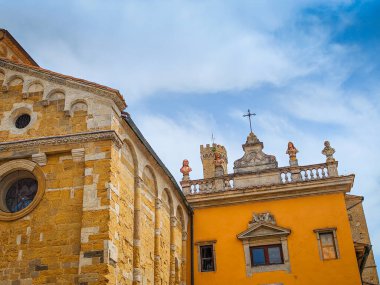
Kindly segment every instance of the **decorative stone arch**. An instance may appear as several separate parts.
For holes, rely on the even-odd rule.
[[[39,80],[33,80],[25,84],[26,97],[29,97],[31,93],[42,92],[43,92],[45,87],[44,86],[43,82]]]
[[[142,282],[141,261],[140,257],[141,257],[141,205],[141,195],[143,181],[139,174],[139,162],[137,156],[136,149],[132,142],[126,138],[122,141],[127,146],[131,153],[133,161],[134,171],[134,216],[133,239],[133,257],[132,261],[133,265],[133,284],[141,284]]]
[[[72,101],[70,105],[69,114],[71,116],[73,116],[76,111],[86,111],[84,112],[88,113],[88,104],[86,100],[84,99],[78,99],[73,101]]]
[[[48,106],[49,105],[53,102],[60,100],[65,100],[66,96],[66,92],[63,89],[59,88],[55,88],[47,92],[47,90],[45,90],[43,95],[42,102],[44,106]]]
[[[186,252],[187,246],[186,248],[187,242],[187,227],[184,213],[185,213],[181,205],[178,205],[176,209],[176,220],[180,221],[182,226],[181,233],[181,237],[182,243],[180,256],[181,256],[181,263],[180,269],[181,273],[180,275],[181,280],[180,284],[184,285],[185,283],[186,285]],[[174,271],[175,273],[175,277],[177,274],[176,269]]]
[[[174,215],[173,199],[168,188],[164,188],[161,193],[160,197],[161,197],[162,204],[165,205],[165,200],[164,198],[166,194],[167,200],[168,205],[167,205],[169,209],[170,217],[173,217]]]
[[[16,171],[21,171],[29,173],[34,176],[38,183],[38,189],[36,195],[31,203],[25,208],[17,212],[11,213],[0,209],[0,221],[11,221],[19,219],[30,213],[40,202],[45,192],[46,184],[45,177],[44,173],[38,164],[34,162],[24,159],[16,159],[18,160],[13,160],[0,165],[0,196],[2,198],[4,189],[1,189],[3,180]]]
[[[138,161],[137,156],[134,145],[128,139],[124,139],[123,141],[123,145],[120,149],[120,157],[122,154],[122,152],[125,147],[126,151],[126,152],[130,153],[132,159],[131,164],[133,167],[133,173],[132,173],[135,178],[138,177]],[[133,183],[135,184],[137,183]],[[135,189],[135,185],[134,186]]]
[[[24,82],[24,78],[22,76],[15,74],[10,76],[6,79],[6,83],[5,85],[7,86],[8,90],[9,88],[21,85],[23,86]]]
[[[48,102],[64,99],[66,95],[64,90],[60,88],[55,88],[49,91],[44,99],[50,101]]]
[[[160,236],[161,234],[160,230],[161,216],[161,201],[158,196],[157,178],[154,171],[150,165],[145,165],[142,174],[142,178],[145,187],[154,198],[154,277],[153,284],[159,284],[160,276],[160,244],[161,240]]]
[[[148,181],[145,180],[149,178],[148,175],[149,173],[152,178],[153,182],[153,193],[152,193],[156,199],[158,197],[158,193],[157,180],[155,173],[150,165],[145,165],[144,169],[143,167],[142,178],[143,180],[145,185],[149,188],[147,184]]]
[[[182,205],[178,205],[176,209],[176,210],[175,214],[177,219],[181,222],[183,230],[185,227],[185,225],[184,212],[181,206]]]

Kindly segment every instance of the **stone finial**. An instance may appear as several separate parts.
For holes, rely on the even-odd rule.
[[[296,155],[298,152],[298,151],[292,142],[288,142],[288,147],[286,153],[287,154],[289,155],[289,160],[290,166],[294,166],[298,165],[298,161]]]
[[[182,178],[183,182],[185,180],[189,180],[189,174],[192,170],[192,169],[189,165],[189,161],[186,159],[184,159],[183,162],[183,164],[180,170],[180,171],[183,175],[183,180]]]
[[[245,144],[242,145],[244,152],[245,152],[242,158],[239,159],[234,162],[234,172],[237,173],[258,172],[269,169],[274,169],[278,167],[277,159],[272,155],[268,155],[263,152],[264,145],[257,137],[252,131],[248,136]]]
[[[325,141],[324,144],[325,147],[324,148],[322,151],[322,154],[326,156],[326,162],[335,162],[335,158],[333,156],[334,152],[335,154],[335,149],[331,147],[330,143],[329,141]]]

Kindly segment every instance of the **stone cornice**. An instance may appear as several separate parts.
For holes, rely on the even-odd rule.
[[[110,99],[112,99],[122,112],[127,106],[122,96],[119,92],[120,91],[104,86],[85,80],[68,76],[38,67],[13,62],[4,58],[0,58],[0,67],[30,75],[43,80],[71,88],[77,89],[92,93],[96,95]]]
[[[353,185],[355,175],[344,176],[334,177],[312,181],[306,181],[283,184],[270,185],[266,186],[242,188],[243,189],[235,189],[226,191],[214,192],[192,195],[187,195],[187,199],[192,208],[203,208],[229,205],[253,202],[256,201],[271,200],[286,199],[299,197],[337,193],[346,193],[350,191]]]
[[[89,132],[73,134],[58,136],[51,136],[40,138],[31,139],[5,142],[0,142],[0,151],[4,151],[25,149],[42,146],[49,145],[57,145],[70,144],[85,143],[95,141],[112,140],[120,148],[122,144],[121,140],[115,131],[97,131],[95,132]]]

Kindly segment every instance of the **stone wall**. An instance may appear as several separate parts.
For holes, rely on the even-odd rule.
[[[146,148],[131,130],[125,121],[119,121],[119,126],[116,121],[114,126],[122,139],[121,155],[115,151],[112,160],[113,164],[127,164],[127,173],[120,168],[117,175],[113,175],[116,179],[114,183],[118,185],[119,190],[124,187],[120,179],[127,176],[129,183],[124,184],[126,188],[134,188],[133,194],[133,216],[134,220],[132,258],[133,274],[132,279],[122,276],[122,271],[119,265],[120,259],[120,253],[125,251],[124,246],[129,250],[130,245],[116,243],[119,254],[119,261],[115,267],[115,272],[118,272],[118,279],[120,283],[109,283],[113,284],[173,284],[177,284],[175,277],[179,276],[179,282],[186,283],[186,277],[181,277],[181,268],[186,265],[185,252],[181,248],[186,247],[187,239],[183,243],[183,233],[188,231],[181,226],[187,225],[188,217],[181,198],[166,175],[149,154]],[[124,207],[132,207],[127,203],[120,203],[119,208],[121,213]],[[126,232],[126,228],[119,228],[119,237]],[[123,156],[124,149],[128,150],[127,155]],[[117,231],[117,225],[110,232]],[[176,270],[176,259],[179,270]]]
[[[81,237],[83,184],[79,178],[83,178],[83,163],[79,164],[73,162],[70,152],[57,154],[48,156],[48,165],[40,167],[46,176],[46,190],[43,198],[37,207],[32,213],[18,220],[9,222],[0,221],[1,250],[0,255],[0,284],[33,284],[49,284],[73,284],[78,281],[79,255],[81,247]]]
[[[186,281],[180,270],[186,263],[183,237],[186,232],[188,218],[186,208],[175,186],[142,141],[120,115],[120,111],[113,100],[105,98],[103,93],[90,92],[58,80],[45,80],[32,76],[28,70],[24,73],[3,67],[6,63],[0,61],[0,179],[2,166],[22,164],[31,165],[37,169],[46,183],[38,189],[42,195],[36,206],[24,215],[9,221],[0,220],[0,238],[2,249],[0,253],[0,285],[29,284],[79,284],[83,285],[108,284],[176,284],[174,278],[178,275],[183,285]],[[31,122],[26,128],[18,129],[14,126],[16,117],[25,112],[31,116]]]
[[[346,194],[346,200],[347,210],[350,223],[353,240],[355,242],[371,245],[369,234],[362,203],[364,198],[360,196],[350,195]],[[377,269],[372,249],[367,259],[365,266],[363,270],[362,277],[364,284],[379,284]]]

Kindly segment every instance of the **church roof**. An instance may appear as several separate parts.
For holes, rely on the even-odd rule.
[[[34,60],[25,50],[17,41],[6,29],[1,29],[0,27],[0,43],[4,43],[2,44],[6,46],[6,48],[10,49],[12,53],[15,58],[13,59],[16,59],[26,64],[38,67],[38,65]],[[3,47],[0,46],[0,48],[5,48]],[[0,53],[1,55],[1,50]]]
[[[42,68],[38,66],[27,65],[27,64],[15,62],[9,59],[4,58],[0,58],[0,62],[2,61],[9,64],[15,65],[21,68],[26,68],[29,70],[33,70],[37,72],[40,72],[47,75],[57,77],[66,80],[72,81],[91,87],[114,93],[119,100],[119,104],[117,104],[121,110],[126,109],[127,105],[123,97],[119,91],[119,90],[108,87],[97,83],[82,79],[66,75]]]

